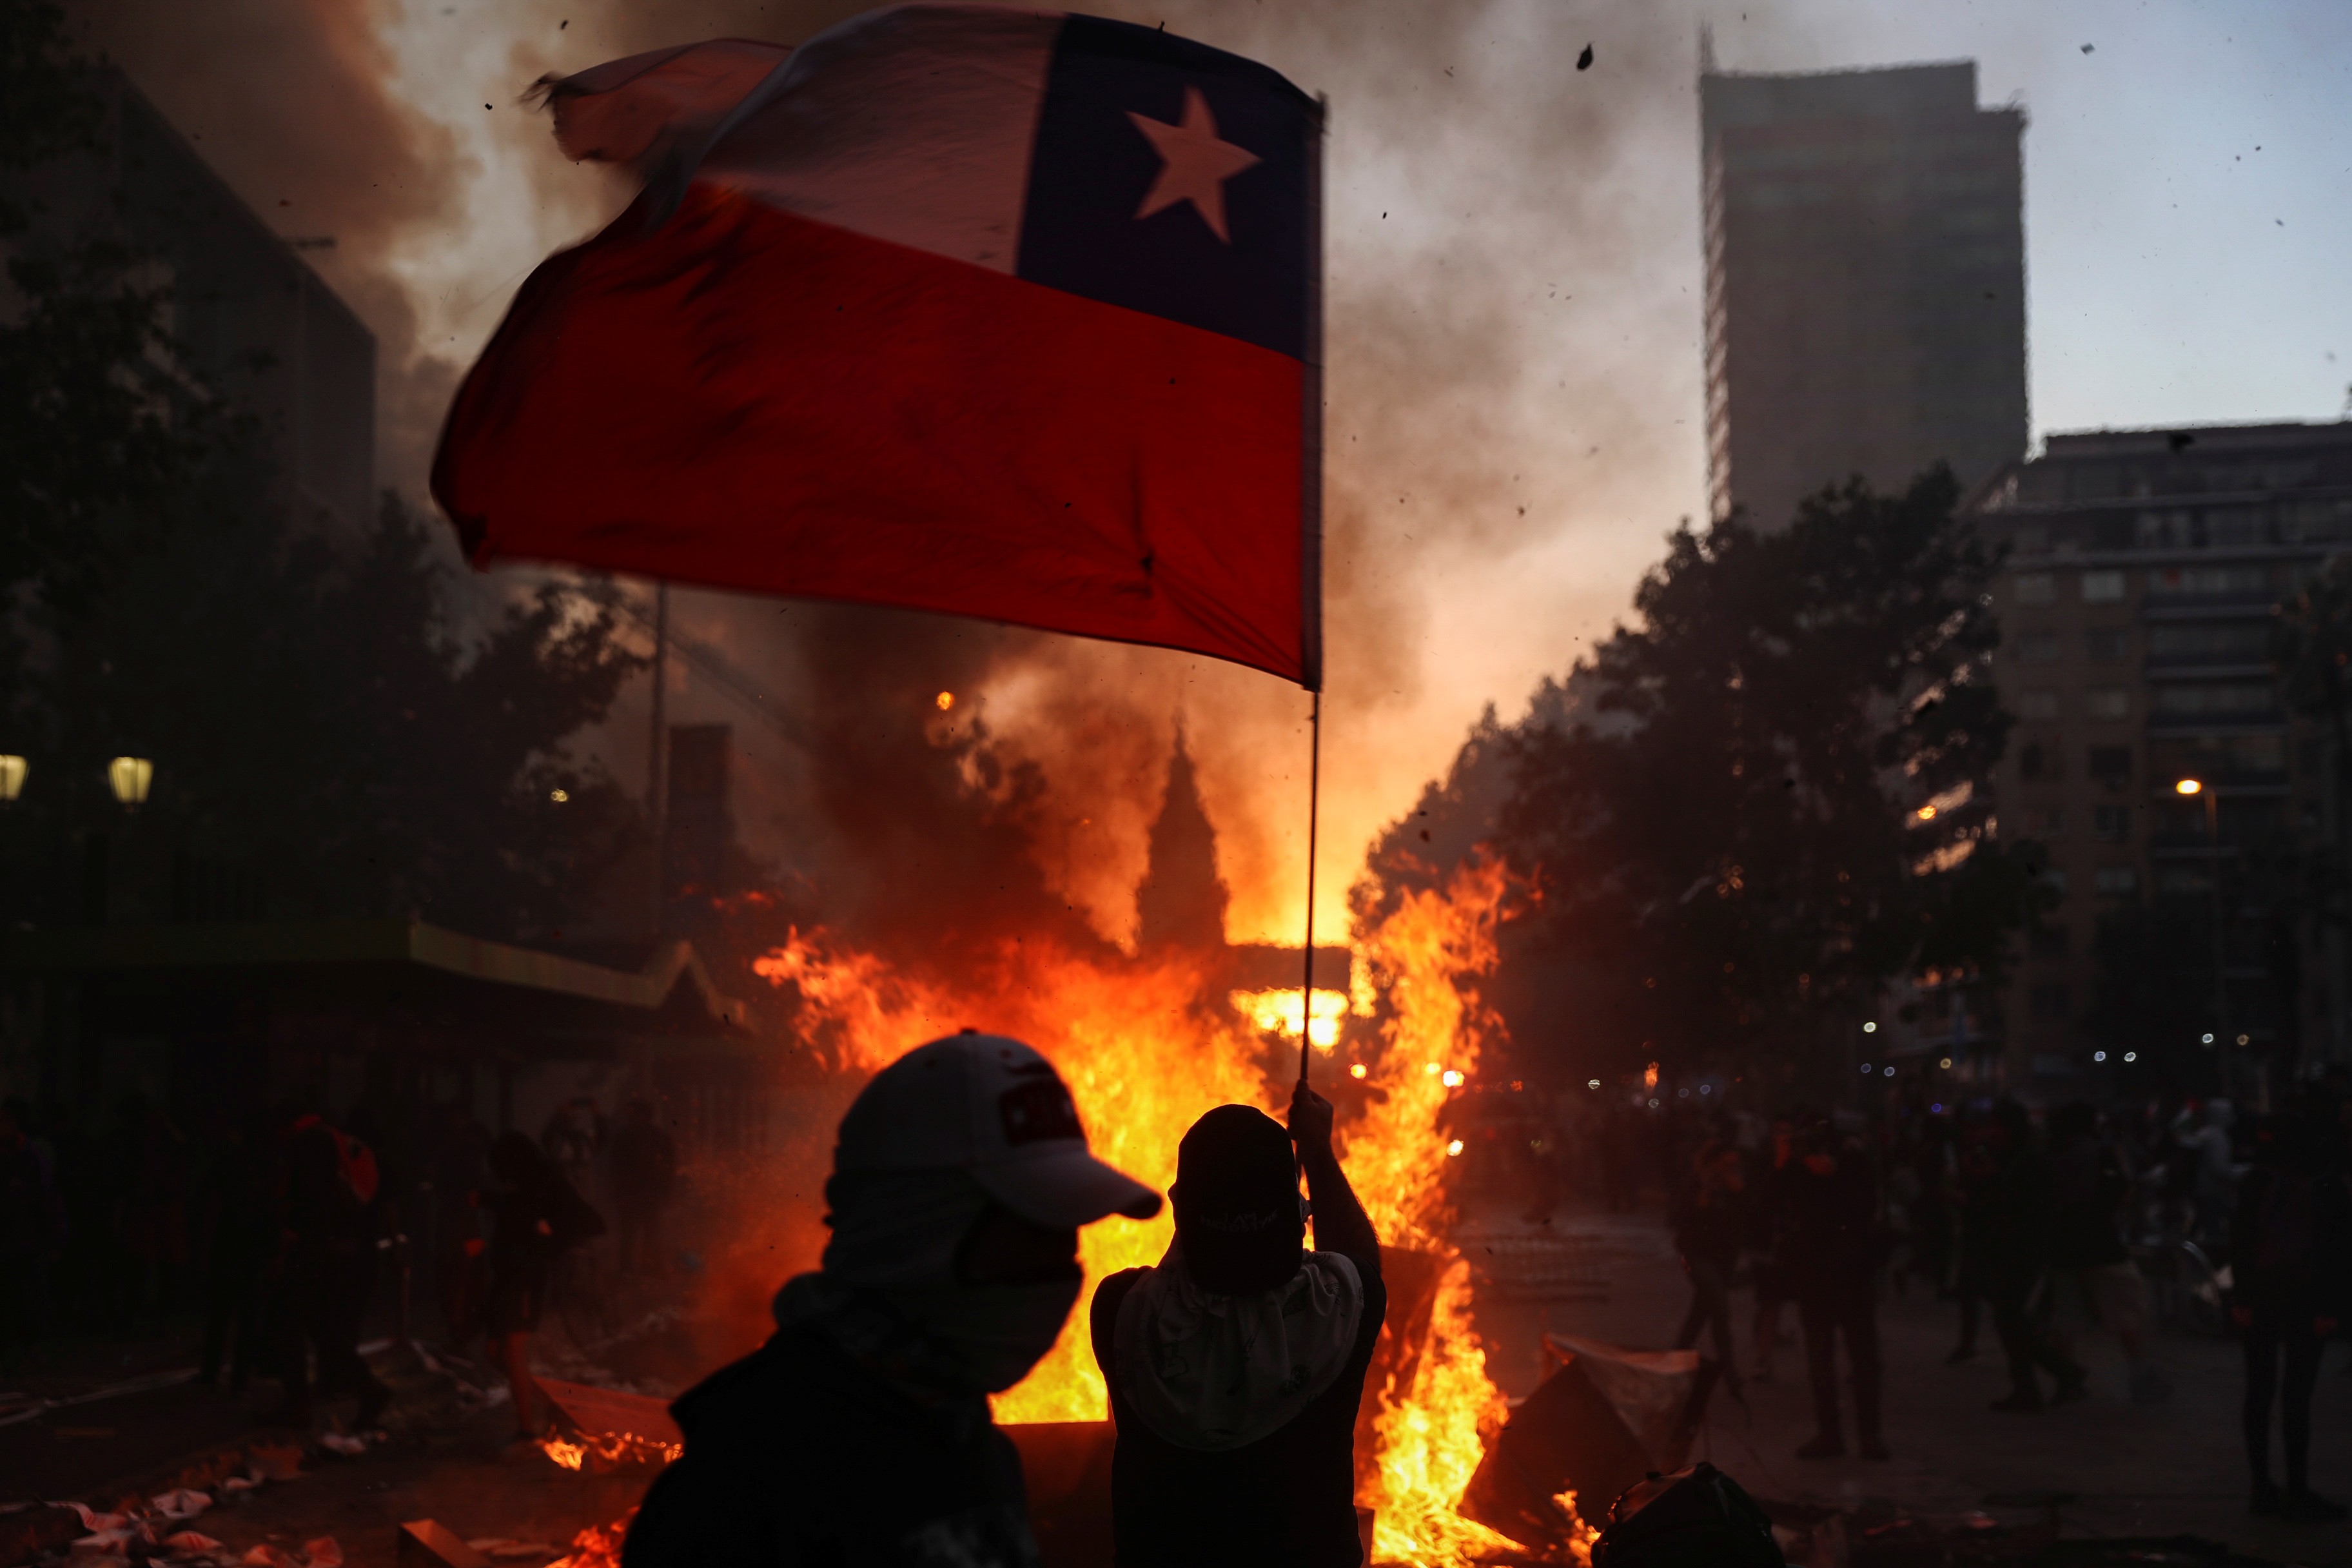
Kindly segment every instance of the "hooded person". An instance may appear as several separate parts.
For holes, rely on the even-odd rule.
[[[671,1405],[686,1447],[649,1489],[623,1547],[625,1568],[764,1568],[818,1563],[955,1563],[975,1568],[1033,1568],[1037,1562],[1018,1453],[992,1420],[987,1396],[1015,1384],[1053,1346],[1081,1288],[1076,1229],[1112,1214],[1148,1219],[1161,1206],[1157,1194],[1091,1156],[1068,1091],[1049,1062],[1019,1040],[969,1033],[924,1044],[875,1077],[843,1117],[825,1194],[832,1237],[818,1270],[787,1280],[772,1302],[777,1331],[758,1351],[713,1374]]]
[[[1294,1093],[1288,1130],[1252,1107],[1223,1105],[1203,1114],[1181,1142],[1174,1188],[1175,1237],[1159,1266],[1113,1274],[1100,1284],[1091,1308],[1092,1337],[1116,1427],[1112,1483],[1114,1540],[1119,1566],[1281,1564],[1302,1568],[1355,1568],[1363,1559],[1355,1510],[1352,1439],[1364,1379],[1386,1310],[1376,1235],[1331,1150],[1332,1107],[1302,1083]],[[1304,1248],[1307,1207],[1297,1189],[1304,1169],[1320,1250]]]

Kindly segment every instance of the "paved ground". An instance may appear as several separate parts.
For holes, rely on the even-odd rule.
[[[1956,1308],[1916,1295],[1883,1309],[1886,1437],[1895,1458],[1887,1463],[1801,1461],[1792,1453],[1814,1430],[1801,1346],[1783,1350],[1772,1382],[1749,1385],[1745,1410],[1718,1395],[1706,1436],[1714,1460],[1760,1495],[1852,1508],[1876,1501],[1917,1511],[1957,1512],[2017,1494],[2074,1492],[2058,1512],[2067,1534],[2204,1535],[2252,1556],[2298,1563],[2352,1563],[2352,1524],[2291,1527],[2246,1515],[2247,1473],[2237,1431],[2242,1368],[2235,1342],[2167,1336],[2157,1356],[2177,1388],[2170,1403],[2149,1407],[2127,1401],[2121,1350],[2102,1335],[2081,1351],[2095,1377],[2093,1399],[2031,1417],[1990,1413],[1986,1406],[2007,1391],[2007,1378],[1988,1326],[1976,1361],[1953,1367],[1943,1363],[1957,1336]],[[1687,1289],[1656,1215],[1561,1215],[1553,1225],[1582,1241],[1606,1281],[1606,1300],[1484,1300],[1478,1321],[1490,1344],[1490,1373],[1508,1394],[1524,1395],[1540,1374],[1539,1333],[1552,1328],[1644,1349],[1669,1345],[1689,1300]],[[2331,1350],[2315,1403],[2313,1485],[2325,1494],[2352,1501],[2352,1386],[2341,1352]],[[1476,1229],[1507,1237],[1528,1229],[1512,1217],[1477,1215]],[[2034,1510],[1995,1504],[1995,1515],[2022,1521]],[[1752,1300],[1743,1289],[1734,1305],[1744,1319]]]

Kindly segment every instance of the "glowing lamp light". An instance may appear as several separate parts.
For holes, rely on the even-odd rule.
[[[2250,1045],[2250,1035],[2241,1034],[2236,1037],[2236,1044],[2242,1048]]]
[[[2093,1058],[2095,1062],[2103,1062],[2106,1060],[2107,1054],[2103,1050],[2095,1052]]]
[[[1939,1068],[1949,1070],[1953,1065],[1952,1058],[1948,1057],[1939,1059]]]
[[[1465,1144],[1459,1138],[1450,1141],[1446,1147],[1446,1152],[1449,1158],[1460,1156],[1464,1150]]]
[[[1457,1070],[1448,1069],[1442,1074],[1441,1081],[1447,1088],[1459,1088],[1464,1081],[1464,1075]]]
[[[1860,1069],[1864,1076],[1871,1075],[1874,1070],[1873,1064],[1869,1063],[1863,1063]]]
[[[2124,1054],[2123,1060],[2126,1063],[2132,1063],[2137,1061],[2137,1052],[2127,1052]]]
[[[2175,785],[2176,793],[2183,796],[2193,796],[2198,795],[2204,789],[2200,780],[2194,778],[2184,778],[2178,781]]]
[[[1360,1062],[1350,1065],[1349,1070],[1351,1077],[1358,1079],[1361,1079],[1367,1077],[1368,1069],[1365,1064]]]
[[[1865,1021],[1861,1027],[1865,1034],[1875,1033],[1878,1026],[1874,1021]]]
[[[956,700],[952,691],[942,690],[938,693],[935,699],[935,704],[940,710],[945,711],[952,709]]]
[[[553,803],[558,805],[568,803],[570,797],[566,790],[560,788],[551,790],[549,799]]]
[[[1588,1080],[1588,1089],[1598,1090],[1601,1086],[1601,1082],[1598,1078]]]
[[[1891,1065],[1883,1068],[1883,1076],[1892,1078],[1896,1076],[1896,1068]]]
[[[150,759],[119,755],[108,764],[109,784],[115,797],[127,810],[136,810],[148,797],[154,771],[154,763]]]
[[[1650,1098],[1647,1102],[1648,1109],[1654,1110],[1659,1109],[1660,1101],[1655,1098]]]
[[[2215,1037],[2210,1032],[2201,1035],[2201,1044],[2210,1047],[2214,1042]]]
[[[1917,809],[1916,816],[1918,819],[1924,821],[1930,820],[1936,816],[1937,813],[1937,807],[1931,805],[1923,806]]]
[[[0,754],[0,805],[11,805],[19,798],[29,767],[27,759],[20,755]]]

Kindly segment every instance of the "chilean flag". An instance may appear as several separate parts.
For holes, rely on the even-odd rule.
[[[635,205],[596,237],[537,268],[455,398],[436,457],[432,487],[475,561],[548,560],[720,586],[918,607],[1213,655],[1320,688],[1320,106],[1266,67],[1150,28],[1098,18],[961,5],[916,5],[858,16],[795,50],[730,39],[640,55],[545,84],[568,154],[640,166],[648,181]]]

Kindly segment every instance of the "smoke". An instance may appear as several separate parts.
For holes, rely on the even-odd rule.
[[[1186,0],[1160,8],[1123,1],[1108,10],[1263,59],[1331,100],[1327,552],[1329,662],[1318,926],[1340,931],[1345,888],[1375,830],[1444,762],[1484,700],[1523,691],[1617,608],[1663,530],[1701,496],[1694,25],[1682,12],[1539,2],[1265,5],[1260,0]],[[784,742],[690,679],[672,691],[671,719],[732,721],[753,752],[752,807],[739,812],[755,851],[789,865],[877,926],[906,927],[972,898],[1123,937],[1173,724],[1186,714],[1234,899],[1234,937],[1296,939],[1305,874],[1307,700],[1292,688],[1211,661],[902,615],[679,595],[678,621],[751,673],[814,743]],[[82,0],[76,15],[256,207],[293,231],[337,236],[322,269],[378,331],[384,368],[383,478],[415,494],[447,392],[530,264],[595,226],[626,198],[603,174],[566,164],[519,93],[532,79],[679,39],[733,34],[796,42],[858,7],[835,4],[593,0],[234,0],[192,10],[145,0]],[[603,750],[624,778],[643,766],[644,710],[618,715]],[[971,835],[935,847],[944,776],[965,786]],[[943,730],[936,691],[958,693],[954,721]]]

